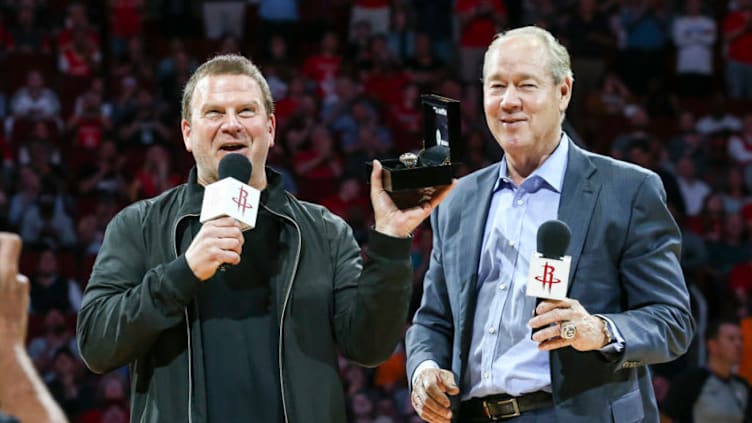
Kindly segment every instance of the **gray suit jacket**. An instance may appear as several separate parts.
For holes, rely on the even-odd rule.
[[[560,422],[658,422],[658,414],[647,365],[672,360],[685,352],[693,336],[694,322],[690,313],[689,298],[679,262],[681,234],[665,205],[665,194],[658,175],[639,167],[587,152],[571,143],[557,217],[568,224],[573,234],[567,253],[572,259],[568,297],[579,300],[588,312],[605,315],[613,321],[626,341],[623,353],[609,361],[599,351],[583,352],[565,348],[550,352],[552,392]],[[424,281],[424,292],[421,305],[407,334],[408,377],[423,360],[434,360],[443,368],[452,370],[458,383],[466,370],[476,302],[475,290],[482,239],[493,187],[498,177],[498,163],[462,178],[451,194],[433,213],[434,242],[430,265]]]

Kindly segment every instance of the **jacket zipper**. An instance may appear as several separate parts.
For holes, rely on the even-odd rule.
[[[192,423],[192,375],[193,371],[192,366],[192,354],[191,337],[190,322],[188,312],[188,306],[184,310],[186,322],[187,343],[188,359],[188,423]],[[199,216],[199,214],[188,214],[180,216],[176,221],[173,228],[174,242],[173,246],[176,259],[178,256],[178,250],[177,241],[178,237],[177,230],[179,223],[185,218]]]
[[[293,270],[285,297],[282,310],[280,323],[278,349],[279,375],[284,418],[285,422],[289,422],[285,395],[285,391],[283,373],[283,360],[282,351],[285,313],[292,289],[292,285],[296,275],[300,256],[302,240],[300,228],[298,224],[288,216],[275,212],[265,205],[262,207],[272,214],[285,220],[290,222],[296,229],[298,240]],[[186,321],[188,356],[188,387],[189,391],[188,404],[188,422],[192,423],[192,357],[191,338],[190,323],[187,306],[184,310]],[[173,229],[174,239],[174,251],[176,259],[178,255],[177,238],[177,228],[179,224],[184,218],[194,216],[199,216],[199,214],[187,214],[179,217],[176,221]]]
[[[296,255],[292,273],[285,296],[281,315],[279,331],[278,352],[279,374],[283,411],[285,422],[289,422],[285,394],[285,387],[283,373],[283,339],[285,315],[286,308],[289,301],[293,283],[296,275],[300,256],[302,240],[301,231],[299,225],[291,218],[285,215],[275,212],[265,205],[262,205],[263,208],[274,215],[290,222],[296,228],[298,239]]]

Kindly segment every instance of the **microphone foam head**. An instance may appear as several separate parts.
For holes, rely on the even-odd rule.
[[[567,224],[559,220],[550,220],[543,223],[539,228],[537,234],[537,251],[546,258],[551,258],[558,259],[564,256],[570,241],[571,235],[571,231]]]
[[[250,179],[252,171],[252,164],[246,156],[236,153],[226,155],[220,160],[218,168],[218,179],[220,180],[231,177],[243,183],[247,184]]]

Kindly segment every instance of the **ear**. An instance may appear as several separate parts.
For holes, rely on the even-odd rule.
[[[269,139],[269,148],[273,147],[275,143],[276,123],[276,117],[274,114],[270,114],[268,119],[267,122],[267,128]]]
[[[192,152],[192,147],[190,138],[191,132],[191,124],[187,120],[183,119],[181,121],[181,130],[185,147],[188,152]]]
[[[572,77],[566,76],[559,86],[560,102],[560,112],[563,114],[566,110],[570,101],[572,92],[573,82]]]

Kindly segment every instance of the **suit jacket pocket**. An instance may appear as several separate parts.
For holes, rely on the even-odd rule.
[[[612,402],[611,406],[613,422],[616,423],[627,423],[642,422],[644,419],[644,410],[641,396],[639,390],[635,390],[628,393]]]

